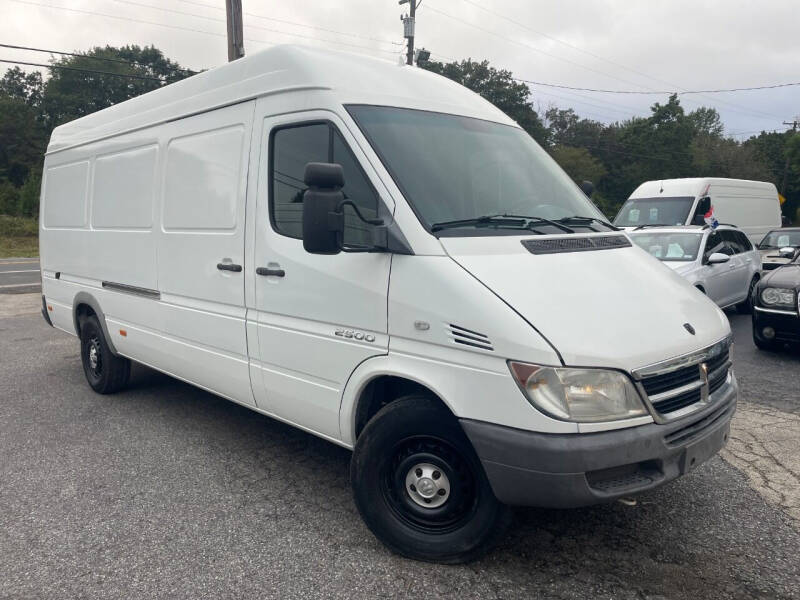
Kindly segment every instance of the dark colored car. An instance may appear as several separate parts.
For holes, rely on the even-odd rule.
[[[800,254],[800,227],[788,227],[769,231],[758,245],[758,249],[761,254],[763,270],[772,270],[790,262],[795,257]],[[782,253],[781,249],[794,248],[794,253],[789,255]]]
[[[800,344],[800,257],[796,257],[791,262],[766,273],[758,284],[754,300],[753,321],[753,337],[756,346],[762,350],[777,349],[788,343],[793,344]]]

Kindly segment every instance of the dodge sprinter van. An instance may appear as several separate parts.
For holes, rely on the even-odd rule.
[[[456,83],[423,70],[335,52],[280,45],[55,128],[45,158],[40,221],[44,317],[56,328],[78,336],[87,383],[99,394],[124,389],[133,360],[353,450],[351,474],[355,503],[371,531],[392,550],[419,559],[447,562],[467,561],[484,552],[508,520],[508,506],[578,507],[651,490],[697,467],[725,445],[737,397],[728,320],[715,304],[609,224],[574,183],[518,125],[486,101]]]
[[[614,220],[615,225],[626,228],[661,225],[671,226],[682,225],[704,225],[706,214],[713,215],[717,222],[736,226],[746,234],[753,244],[758,244],[767,232],[781,226],[781,209],[777,190],[773,183],[721,178],[687,178],[643,182],[631,195],[621,208]]]

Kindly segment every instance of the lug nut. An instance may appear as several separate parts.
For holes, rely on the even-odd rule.
[[[444,496],[446,494],[446,490],[444,489],[439,489],[437,493],[439,494],[437,495]]]
[[[438,470],[432,473],[432,477],[434,480],[438,480],[440,478],[441,474]]]
[[[414,484],[411,484],[410,486],[410,490],[416,492],[416,488]]]
[[[423,469],[417,468],[415,471],[415,473],[417,477],[421,477],[423,473],[422,470]]]

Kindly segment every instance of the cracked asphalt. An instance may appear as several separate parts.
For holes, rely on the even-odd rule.
[[[577,510],[518,510],[508,538],[486,558],[466,566],[446,567],[409,561],[389,553],[364,527],[353,504],[347,480],[349,452],[153,371],[135,368],[131,389],[108,398],[91,393],[83,378],[76,339],[48,327],[39,316],[40,299],[34,295],[0,296],[0,598],[381,598],[404,597],[487,598],[800,598],[800,522],[798,518],[800,355],[764,354],[751,346],[748,316],[729,315],[736,335],[735,366],[743,396],[726,452],[680,480],[640,497],[634,507],[619,503]]]

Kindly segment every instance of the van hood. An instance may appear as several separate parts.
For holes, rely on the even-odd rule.
[[[532,254],[521,242],[528,240],[543,240],[543,237],[492,236],[439,238],[445,251],[460,265],[490,289],[524,318],[551,343],[566,365],[608,367],[630,371],[708,346],[730,334],[730,327],[726,316],[715,304],[669,268],[637,246],[587,251],[569,251],[551,254]],[[687,322],[695,331],[694,335],[687,330]],[[507,357],[522,360],[526,357]]]

